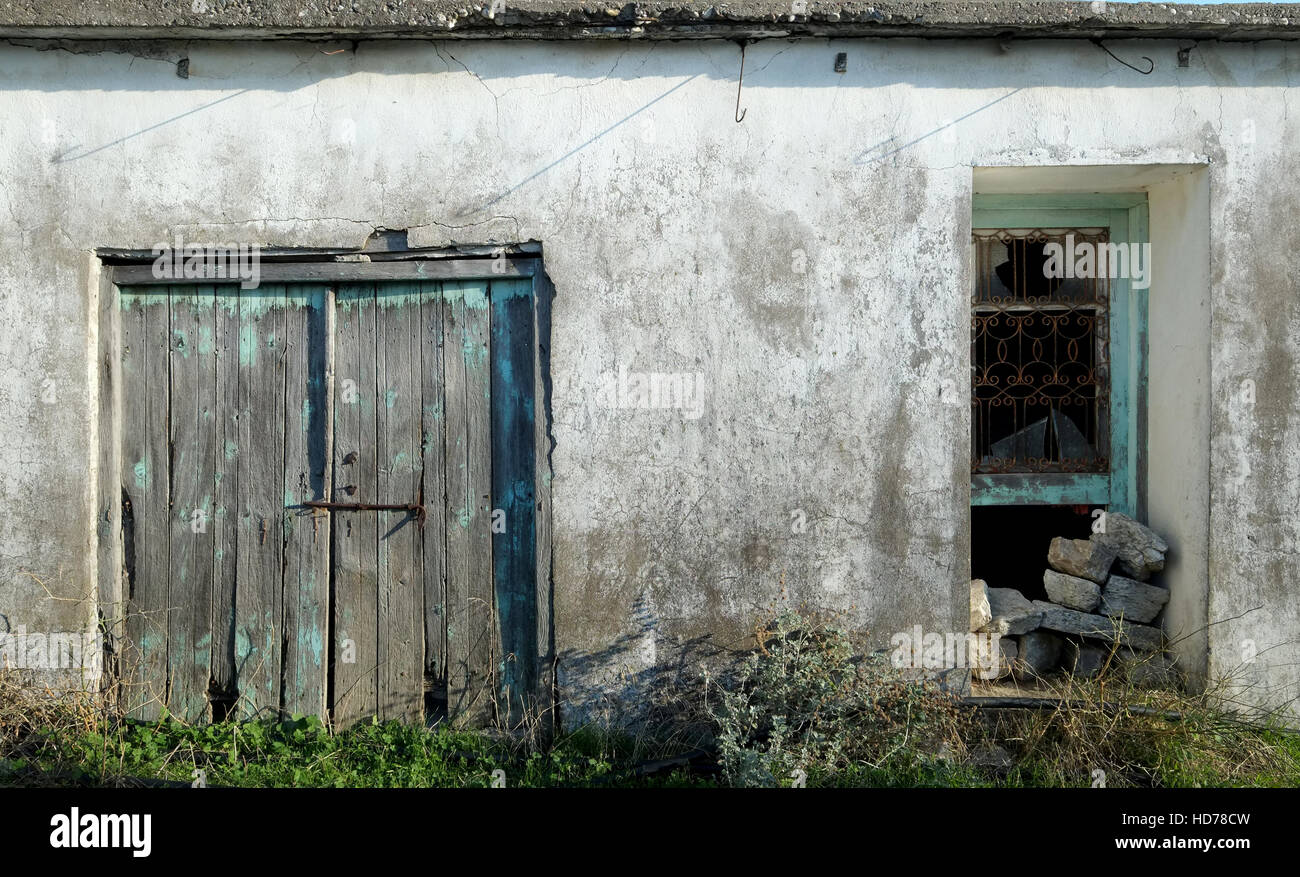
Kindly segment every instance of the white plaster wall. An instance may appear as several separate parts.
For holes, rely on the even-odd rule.
[[[691,668],[697,642],[737,643],[755,614],[779,597],[842,611],[885,643],[895,630],[962,630],[968,569],[967,245],[972,165],[1210,164],[1215,414],[1211,613],[1255,598],[1274,607],[1246,622],[1260,639],[1297,639],[1295,530],[1300,524],[1300,391],[1292,376],[1300,349],[1295,277],[1265,243],[1300,244],[1292,223],[1295,127],[1286,106],[1300,51],[1277,44],[1197,47],[1191,69],[1176,69],[1174,43],[1123,44],[1123,53],[1157,58],[1157,73],[1143,78],[1085,42],[1014,44],[904,41],[767,42],[748,48],[742,124],[733,122],[740,51],[731,43],[363,43],[355,53],[317,44],[194,44],[152,50],[161,58],[0,47],[0,243],[0,510],[0,612],[32,626],[80,624],[86,608],[49,599],[28,572],[61,598],[89,593],[94,539],[90,297],[85,254],[99,246],[145,247],[173,236],[303,246],[359,245],[373,227],[411,228],[413,245],[540,239],[557,294],[553,312],[555,611],[561,678],[581,714],[602,706],[589,694],[604,678],[625,677],[638,706],[655,667]],[[703,414],[601,408],[599,387],[620,367],[704,375]],[[1289,644],[1260,657],[1256,670],[1294,695],[1300,650]],[[1252,369],[1269,401],[1252,416],[1229,414],[1230,381]],[[1254,467],[1239,487],[1224,481],[1240,459]],[[173,61],[190,57],[190,79],[176,78]],[[831,72],[837,51],[848,52],[848,73]],[[807,514],[807,532],[791,532],[794,511]],[[46,380],[58,389],[55,403],[40,401]]]
[[[1171,550],[1159,581],[1171,590],[1163,621],[1175,654],[1191,682],[1198,687],[1207,683],[1208,628],[1211,406],[1210,387],[1211,344],[1210,307],[1210,198],[1208,169],[1179,174],[1148,189],[1153,262],[1149,307],[1148,368],[1148,523],[1168,541]]]

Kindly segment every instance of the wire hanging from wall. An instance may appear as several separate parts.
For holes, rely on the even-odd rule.
[[[745,53],[747,42],[744,40],[738,40],[741,51],[741,59],[740,72],[738,81],[735,122],[741,124],[747,112],[747,108],[741,109],[740,105],[741,93],[743,86],[743,80],[745,57]]]
[[[1143,75],[1150,75],[1154,70],[1155,65],[1153,60],[1149,57],[1145,56],[1140,57],[1147,62],[1149,66],[1147,70],[1143,70],[1136,66],[1120,58],[1109,49],[1103,45],[1099,38],[1095,38],[1090,41],[1107,53],[1111,58]]]

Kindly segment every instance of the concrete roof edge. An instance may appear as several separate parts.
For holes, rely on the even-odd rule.
[[[821,0],[738,0],[732,3],[676,2],[611,3],[558,0],[357,0],[334,5],[312,0],[7,0],[0,7],[0,38],[50,40],[113,39],[475,39],[754,39],[780,37],[1045,38],[1243,40],[1300,39],[1300,3],[1204,5],[1023,0],[828,2]]]

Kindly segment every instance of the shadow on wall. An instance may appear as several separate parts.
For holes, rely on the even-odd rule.
[[[559,654],[557,666],[558,709],[561,725],[567,732],[586,725],[621,729],[632,732],[672,727],[674,733],[692,737],[706,737],[709,728],[702,709],[706,688],[706,671],[714,679],[739,657],[742,651],[717,645],[710,633],[680,642],[661,633],[657,618],[643,596],[633,606],[634,631],[620,636],[609,645],[597,651],[567,650]]]
[[[103,142],[63,144],[51,159],[52,164],[77,161],[201,113],[214,125],[241,114],[239,98],[251,92],[282,92],[291,97],[333,78],[420,75],[473,77],[495,104],[512,91],[535,100],[565,90],[556,80],[573,80],[594,84],[610,80],[659,79],[664,87],[648,102],[626,106],[624,115],[609,117],[607,127],[551,157],[460,217],[486,209],[669,98],[700,101],[698,90],[673,95],[696,78],[761,90],[823,88],[875,89],[905,83],[919,89],[996,90],[997,96],[976,98],[951,118],[866,145],[853,163],[863,166],[883,161],[937,135],[941,135],[1006,101],[1013,107],[1016,95],[1026,88],[1101,85],[1112,87],[1152,87],[1143,75],[1113,76],[1122,63],[1097,46],[1069,46],[1082,60],[1076,65],[1060,64],[1059,47],[1017,46],[1020,64],[981,64],[955,80],[945,62],[916,69],[914,53],[953,50],[954,56],[969,57],[967,42],[947,47],[902,40],[896,46],[852,40],[809,40],[812,52],[825,51],[826,64],[808,64],[808,51],[794,52],[787,41],[760,41],[746,49],[751,61],[741,82],[741,49],[726,40],[675,52],[656,44],[643,45],[588,43],[580,52],[533,44],[523,52],[516,41],[484,42],[471,46],[459,41],[364,40],[333,43],[233,41],[207,45],[165,41],[108,50],[126,56],[121,66],[105,65],[102,47],[92,55],[94,70],[79,69],[77,64],[59,65],[38,77],[42,91],[172,92],[173,111],[152,123]],[[1218,85],[1203,66],[1179,73],[1178,85]],[[848,65],[841,70],[832,62],[841,47],[850,49]],[[533,78],[542,84],[536,89],[510,84]],[[308,96],[304,105],[286,107],[292,113],[320,102]],[[21,78],[0,86],[26,88],[29,82]],[[289,46],[295,63],[286,65],[285,46]],[[1055,80],[1043,74],[1056,68],[1062,72]],[[79,55],[76,42],[62,48]],[[1096,76],[1079,76],[1091,66]]]

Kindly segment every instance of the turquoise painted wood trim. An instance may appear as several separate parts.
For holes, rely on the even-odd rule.
[[[1130,280],[1116,277],[1110,284],[1110,341],[1109,345],[1111,378],[1110,411],[1110,456],[1111,486],[1109,508],[1131,516],[1135,512],[1136,476],[1132,458],[1137,446],[1134,425],[1135,405],[1132,390],[1132,374],[1137,365],[1133,340],[1135,329],[1135,316]],[[1127,210],[1117,210],[1110,224],[1111,241],[1129,242],[1129,219]]]
[[[1062,211],[995,209],[977,211],[973,216],[972,228],[1048,228],[1071,227],[1108,227],[1116,211],[1104,209]]]
[[[491,331],[491,409],[493,522],[492,549],[502,662],[498,669],[503,701],[513,720],[519,719],[539,679],[536,590],[536,521],[535,384],[534,291],[532,278],[491,282],[489,292]]]
[[[1022,194],[973,194],[972,204],[974,211],[1006,209],[1021,210],[1128,209],[1147,205],[1147,195],[1142,192],[1118,193]]]
[[[1149,354],[1149,311],[1151,268],[1149,262],[1145,265],[1147,283],[1145,288],[1131,288],[1135,311],[1134,353],[1136,364],[1130,389],[1134,412],[1133,425],[1135,438],[1133,456],[1133,511],[1130,515],[1141,521],[1147,520],[1146,483],[1147,483]],[[1149,206],[1145,200],[1129,210],[1131,240],[1143,244],[1150,244]]]
[[[1092,474],[1052,474],[1036,475],[1016,474],[1006,475],[978,474],[971,477],[971,504],[978,506],[1039,504],[1050,505],[1109,505],[1110,479],[1107,474]]]
[[[1099,475],[1079,475],[1067,482],[1053,475],[972,475],[972,505],[1041,504],[1099,504],[1138,518],[1146,511],[1143,478],[1145,472],[1148,290],[1134,288],[1131,278],[1116,278],[1111,281],[1110,324],[1111,397],[1109,419],[1111,472],[1109,478]],[[1012,195],[975,195],[972,228],[1027,228],[1108,227],[1112,242],[1149,244],[1149,213],[1144,193],[1103,193],[1086,196]]]

